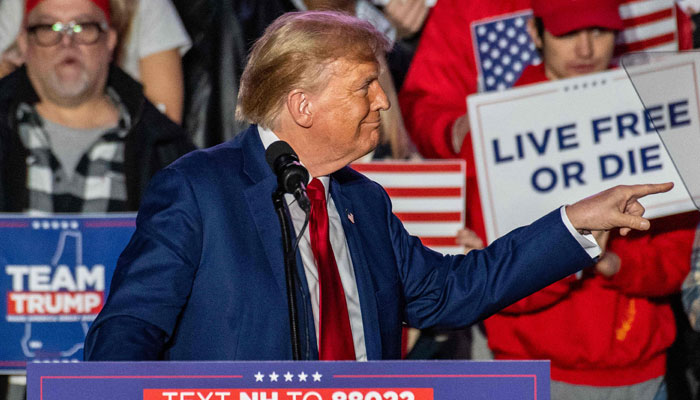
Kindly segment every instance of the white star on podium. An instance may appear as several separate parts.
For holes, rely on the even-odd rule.
[[[288,371],[287,372],[287,373],[283,375],[285,379],[285,382],[289,382],[293,381],[293,376],[295,376]]]
[[[254,376],[256,380],[256,382],[263,382],[264,376],[259,370]]]
[[[311,376],[313,377],[313,381],[317,381],[320,382],[321,380],[322,375],[317,371]]]
[[[306,379],[308,375],[306,374],[302,371],[302,373],[297,375],[299,376],[298,377],[300,382],[302,381],[306,382]]]
[[[272,374],[269,374],[270,381],[273,382],[277,382],[278,380],[279,375],[275,372],[273,370]]]

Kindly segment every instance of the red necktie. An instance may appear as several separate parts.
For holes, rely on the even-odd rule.
[[[310,227],[311,246],[318,269],[319,289],[319,337],[319,360],[355,360],[354,346],[344,291],[331,245],[329,233],[329,223],[325,191],[323,185],[320,180],[314,178],[307,187],[307,192],[311,202]]]

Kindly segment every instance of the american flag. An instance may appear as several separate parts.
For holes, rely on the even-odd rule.
[[[465,174],[466,168],[464,160],[448,160],[446,161],[382,161],[367,163],[353,163],[351,167],[383,186],[391,200],[394,213],[402,222],[409,233],[419,237],[424,245],[445,254],[460,254],[463,247],[456,245],[456,234],[465,224]]]
[[[531,64],[539,64],[541,61],[533,43],[526,29],[527,22],[532,16],[531,10],[497,17],[489,20],[472,23],[472,36],[477,64],[479,68],[479,86],[481,91],[504,90],[513,86],[527,66]]]
[[[626,0],[620,7],[620,14],[625,24],[625,28],[618,36],[616,55],[634,51],[673,51],[678,50],[678,41],[676,11],[673,0]]]
[[[532,17],[532,12],[528,10],[502,15],[484,20],[476,21],[471,24],[471,33],[479,74],[479,85],[480,91],[504,90],[513,86],[527,66],[531,64],[539,64],[541,60],[529,35],[526,30],[527,21]],[[626,27],[618,36],[616,46],[616,56],[627,52],[648,50],[673,51],[678,49],[676,11],[673,0],[625,0],[620,7],[620,14]]]

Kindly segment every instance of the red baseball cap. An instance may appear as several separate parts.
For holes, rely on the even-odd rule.
[[[541,18],[545,29],[555,36],[563,35],[577,30],[594,27],[604,28],[614,30],[622,30],[624,25],[619,13],[619,0],[532,0],[533,16]]]
[[[111,21],[110,20],[110,9],[109,0],[90,0],[104,12],[107,22]],[[43,0],[26,0],[25,15],[27,15]]]

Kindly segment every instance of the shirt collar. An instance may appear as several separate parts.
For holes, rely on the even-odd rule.
[[[266,150],[272,143],[280,140],[278,136],[272,131],[258,125],[257,128],[261,141],[265,149]],[[326,200],[328,200],[329,194],[330,179],[329,175],[326,175],[318,177],[314,177],[320,180],[324,187],[326,196]]]

